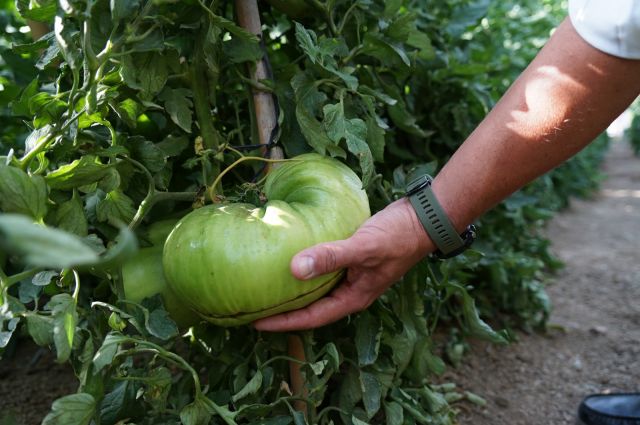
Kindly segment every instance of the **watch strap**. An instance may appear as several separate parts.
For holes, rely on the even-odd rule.
[[[411,182],[407,187],[407,195],[419,219],[425,230],[440,252],[438,254],[442,257],[447,257],[454,253],[462,252],[469,244],[458,234],[439,203],[431,187],[431,177],[423,175]]]

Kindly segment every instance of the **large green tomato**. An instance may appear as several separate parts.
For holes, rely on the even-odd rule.
[[[198,322],[199,318],[195,313],[186,308],[180,302],[167,283],[164,274],[162,264],[162,246],[156,246],[148,248],[143,248],[123,265],[122,272],[125,299],[139,303],[145,298],[153,296],[157,294],[161,294],[166,308],[169,314],[176,323],[181,327],[188,327]]]
[[[179,298],[190,308],[212,323],[224,326],[240,325],[264,317],[305,306],[328,292],[340,279],[342,272],[336,272],[303,282],[294,278],[290,271],[290,261],[296,253],[317,243],[348,238],[370,215],[367,196],[357,175],[341,162],[315,154],[304,154],[278,167],[268,175],[264,190],[268,202],[262,207],[246,204],[225,204],[211,205],[195,210],[183,218],[172,231],[164,245],[163,260],[165,274],[170,286]]]

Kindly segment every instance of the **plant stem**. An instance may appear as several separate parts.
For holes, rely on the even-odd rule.
[[[203,139],[205,149],[210,149],[217,153],[220,144],[218,134],[214,128],[211,116],[211,107],[209,101],[210,96],[209,87],[206,76],[206,68],[202,51],[202,44],[198,43],[195,50],[193,62],[189,67],[189,71],[195,112],[202,139]],[[213,161],[205,164],[206,179],[204,183],[207,185],[218,175],[220,170],[217,162]]]
[[[220,182],[222,178],[225,175],[239,164],[244,161],[253,160],[270,163],[276,163],[292,161],[298,161],[295,159],[269,159],[260,157],[248,156],[243,156],[231,164],[226,169],[219,173],[217,177],[209,188],[208,191],[211,200],[215,203],[215,188]]]

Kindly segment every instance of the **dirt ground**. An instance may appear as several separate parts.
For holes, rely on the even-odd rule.
[[[548,291],[554,306],[548,335],[523,335],[519,343],[504,347],[480,343],[474,344],[472,352],[458,369],[447,375],[463,389],[482,395],[488,402],[485,408],[469,404],[461,404],[460,425],[503,425],[574,424],[577,406],[583,397],[592,393],[627,391],[640,391],[640,158],[634,158],[627,143],[615,142],[603,167],[608,178],[602,183],[602,189],[590,200],[572,202],[570,208],[554,218],[547,230],[554,251],[567,265],[549,283]]]
[[[447,372],[446,379],[458,383],[460,390],[469,390],[485,398],[488,403],[484,409],[469,403],[458,403],[460,425],[506,425],[573,424],[575,410],[581,398],[590,393],[613,391],[640,391],[640,158],[634,158],[627,144],[614,143],[603,169],[608,176],[599,193],[589,201],[573,201],[571,207],[551,221],[548,231],[555,252],[567,265],[549,283],[549,293],[555,307],[551,320],[551,330],[545,335],[522,335],[519,343],[504,347],[477,342],[459,369]],[[21,342],[15,355],[0,362],[0,425],[38,425],[49,409],[51,402],[58,397],[75,391],[77,383],[68,366],[55,365],[52,354]]]
[[[54,400],[64,395],[74,393],[78,384],[71,368],[68,364],[55,364],[55,356],[49,349],[42,349],[26,340],[17,344],[15,353],[0,361],[0,425],[35,425],[40,424],[45,415],[49,412],[51,404]]]

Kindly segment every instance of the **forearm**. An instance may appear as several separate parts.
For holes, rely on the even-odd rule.
[[[433,183],[433,190],[454,224],[459,230],[525,184],[563,162],[588,144],[599,134],[630,104],[640,91],[640,60],[627,60],[605,54],[587,44],[575,31],[567,18],[540,53],[440,172]]]

